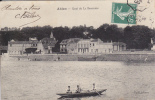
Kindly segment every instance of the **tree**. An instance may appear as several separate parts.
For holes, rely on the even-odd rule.
[[[107,41],[108,40],[107,29],[109,26],[109,24],[104,24],[102,25],[98,28],[96,30],[94,34],[93,33],[93,38],[99,38],[103,41]]]
[[[151,31],[152,33],[151,29],[150,29],[146,26],[133,26],[131,27],[127,26],[124,30],[124,36],[126,45],[127,43],[127,48],[130,49],[148,49],[149,47],[150,42],[151,44]]]
[[[60,44],[62,40],[72,38],[82,38],[86,39],[91,38],[99,38],[103,41],[105,42],[109,41],[110,43],[111,39],[113,42],[125,42],[127,45],[127,49],[150,49],[151,47],[150,42],[151,44],[151,39],[152,37],[155,42],[155,29],[151,29],[146,26],[128,26],[123,29],[124,28],[120,28],[116,25],[102,24],[104,25],[102,25],[96,29],[93,28],[93,26],[88,27],[84,26],[74,26],[71,28],[66,27],[68,26],[62,27],[63,26],[58,27],[54,27],[54,28],[48,25],[47,26],[39,27],[41,26],[29,27],[23,27],[20,31],[16,30],[12,31],[0,31],[0,41],[1,45],[8,45],[8,40],[9,42],[12,38],[13,39],[16,41],[28,41],[30,37],[37,37],[38,40],[40,40],[44,38],[45,37],[50,37],[51,32],[53,32],[53,35],[56,39],[58,41],[53,49],[53,51],[59,51]],[[87,34],[83,34],[86,30],[89,33]]]

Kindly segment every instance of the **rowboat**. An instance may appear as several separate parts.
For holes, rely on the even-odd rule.
[[[94,90],[88,91],[90,90],[84,91],[82,91],[78,93],[75,92],[75,93],[70,92],[66,93],[58,93],[56,94],[62,97],[79,97],[88,96],[92,96],[101,95],[102,93],[103,92],[107,90],[108,89],[103,89],[101,90]]]

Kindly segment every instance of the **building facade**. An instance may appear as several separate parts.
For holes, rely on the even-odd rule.
[[[126,44],[122,42],[114,42],[113,45],[113,51],[125,51],[126,49]]]
[[[77,53],[80,54],[87,54],[91,51],[89,51],[90,43],[90,39],[81,39],[77,44],[77,50],[78,48]]]
[[[81,40],[80,38],[69,38],[71,39],[66,39],[61,42],[60,45],[60,52],[62,53],[75,54],[77,53],[77,42]]]
[[[67,53],[67,44],[69,40],[67,39],[63,40],[62,41],[60,44],[60,53]]]
[[[151,42],[152,46],[151,50],[155,51],[155,43],[151,37]]]
[[[151,50],[155,51],[155,44],[153,44],[153,46]]]
[[[95,54],[108,53],[112,53],[113,49],[112,42],[110,43],[105,43],[99,39],[84,39],[78,42],[78,54]]]
[[[113,51],[122,51],[126,50],[126,44],[121,42],[104,42],[99,39],[77,39],[79,40],[74,42],[71,40],[76,40],[74,39],[65,39],[67,40],[63,40],[60,44],[60,52],[66,53],[79,54],[96,54],[109,53],[113,53]],[[70,42],[71,41],[73,42]]]
[[[40,40],[38,43],[36,52],[42,54],[49,54],[53,53],[53,50],[52,50],[55,46],[55,45],[57,42],[53,35],[53,34],[51,31],[50,38],[47,38],[47,37]]]
[[[35,50],[33,51],[37,50],[37,47],[38,41],[34,40],[36,41],[16,41],[12,40],[8,42],[8,53],[11,55],[21,55],[27,52],[27,50],[30,51],[27,49],[31,49],[32,51]]]
[[[53,36],[53,33],[51,33],[50,38],[43,38],[42,40],[38,41],[37,38],[29,38],[29,41],[16,41],[12,40],[8,42],[8,53],[11,55],[21,55],[25,53],[35,53],[48,54],[52,53],[52,48],[56,46],[55,45],[57,42]]]
[[[104,43],[100,43],[97,48],[98,48],[98,52],[101,53],[112,53],[113,51],[113,43],[111,42],[104,42],[106,43],[102,42]]]

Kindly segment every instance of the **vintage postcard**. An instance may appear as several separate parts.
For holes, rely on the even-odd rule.
[[[155,0],[111,0],[85,1],[79,0],[74,1],[0,1],[0,49],[1,83],[1,99],[4,100],[155,100],[155,21]]]

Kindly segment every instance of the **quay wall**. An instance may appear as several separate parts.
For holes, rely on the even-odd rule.
[[[15,60],[22,60],[37,61],[78,61],[79,56],[80,57],[87,58],[91,58],[96,57],[96,61],[155,61],[155,53],[145,54],[120,54],[116,53],[118,54],[111,53],[113,54],[108,54],[92,55],[85,55],[69,54],[48,54],[44,55],[38,54],[33,54],[27,55],[17,56],[13,55],[15,56],[11,56],[9,57]]]

